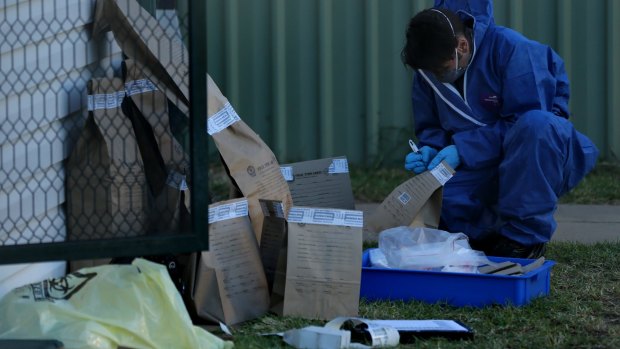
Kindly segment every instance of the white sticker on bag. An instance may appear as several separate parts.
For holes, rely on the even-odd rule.
[[[406,192],[403,192],[402,194],[398,196],[398,200],[404,205],[405,205],[411,200],[411,196]]]
[[[156,86],[148,79],[140,79],[138,80],[134,80],[126,82],[125,85],[126,94],[129,96],[142,93],[156,91],[158,90]]]
[[[358,227],[363,227],[363,212],[361,211],[333,209],[311,208],[305,207],[294,207],[289,210],[288,221],[294,223],[318,224],[327,225],[347,226]]]
[[[90,111],[106,109],[115,109],[120,107],[125,96],[125,91],[118,91],[108,94],[100,94],[88,95],[88,110]]]
[[[283,176],[286,181],[293,181],[294,179],[293,170],[291,166],[287,166],[285,167],[280,167],[281,172]]]
[[[230,104],[231,103],[226,103],[226,105],[219,111],[207,119],[207,131],[209,135],[215,134],[223,130],[236,122],[241,120],[238,115]]]
[[[346,159],[333,159],[332,164],[329,166],[328,171],[329,174],[344,173],[348,173],[349,171],[348,167],[348,163]]]
[[[442,186],[451,178],[452,178],[453,174],[447,169],[443,163],[441,163],[433,169],[432,168],[431,173],[437,180]]]
[[[235,202],[214,207],[208,209],[208,222],[209,224],[225,220],[242,217],[248,216],[248,200],[242,200]]]

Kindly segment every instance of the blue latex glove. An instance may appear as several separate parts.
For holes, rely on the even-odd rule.
[[[433,159],[430,163],[427,168],[429,170],[433,169],[443,161],[445,160],[448,165],[454,169],[456,169],[460,164],[459,154],[455,145],[450,145],[441,150]]]
[[[407,155],[405,159],[405,169],[412,171],[417,174],[424,172],[429,164],[430,160],[434,158],[437,154],[437,150],[431,147],[427,146],[423,146],[417,153],[412,152]]]

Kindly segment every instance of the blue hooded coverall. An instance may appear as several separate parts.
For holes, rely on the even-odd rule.
[[[458,14],[462,20],[473,21],[473,56],[463,78],[463,98],[452,84],[439,82],[431,72],[418,69],[414,75],[412,95],[415,132],[420,144],[440,150],[453,143],[458,151],[461,164],[454,176],[444,187],[441,228],[453,232],[463,232],[472,239],[482,241],[496,233],[524,245],[532,245],[549,241],[557,226],[552,215],[556,209],[558,197],[572,189],[595,166],[598,150],[588,138],[575,130],[568,120],[569,84],[562,60],[550,47],[528,39],[515,31],[494,24],[491,0],[436,0],[435,8],[447,8]]]

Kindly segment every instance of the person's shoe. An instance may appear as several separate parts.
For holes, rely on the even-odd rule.
[[[546,251],[546,243],[542,243],[531,245],[523,245],[517,242],[504,237],[500,236],[492,246],[488,246],[484,252],[489,256],[508,257],[530,259],[536,259],[543,256]]]

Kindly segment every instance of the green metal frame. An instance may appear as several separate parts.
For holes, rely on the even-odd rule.
[[[207,106],[206,101],[206,70],[207,66],[206,33],[206,1],[189,1],[189,13],[190,93],[190,120],[191,136],[190,140],[191,172],[193,180],[191,201],[192,213],[192,234],[165,235],[86,241],[76,241],[5,246],[0,246],[0,264],[23,263],[47,261],[89,259],[117,257],[168,254],[176,254],[204,250],[208,248],[208,157],[206,125]]]
[[[190,139],[191,149],[193,194],[191,200],[193,230],[197,237],[200,249],[208,249],[208,205],[210,201],[208,195],[208,150],[206,126],[207,106],[207,50],[206,1],[189,1],[189,28],[190,70],[190,98],[191,134]]]

